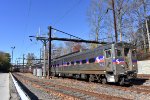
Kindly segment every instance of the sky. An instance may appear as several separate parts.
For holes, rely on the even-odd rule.
[[[17,59],[18,58],[22,58],[23,54],[25,54],[25,56],[29,53],[34,53],[38,58],[40,54],[40,48],[42,48],[42,42],[40,41],[36,41],[33,37],[32,40],[31,42],[29,36],[35,36],[39,30],[40,27],[40,35],[49,33],[48,32],[48,26],[51,26],[55,28],[66,32],[84,39],[88,39],[89,37],[89,30],[90,32],[89,25],[87,19],[87,10],[89,6],[90,2],[90,0],[0,0],[0,51],[7,52],[11,54],[12,51],[11,47],[15,46],[13,60],[14,64]]]

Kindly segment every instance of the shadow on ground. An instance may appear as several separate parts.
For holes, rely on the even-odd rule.
[[[32,100],[39,100],[37,96],[33,93],[23,84],[14,76],[14,77],[18,83],[24,91],[25,93],[26,91],[26,93],[30,98]]]
[[[144,84],[147,80],[150,80],[146,78],[137,78],[132,80],[131,79],[131,83],[134,85],[140,85]]]

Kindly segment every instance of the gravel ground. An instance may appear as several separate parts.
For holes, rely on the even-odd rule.
[[[9,82],[10,96],[10,100],[20,100],[19,94],[18,94],[12,79],[10,75],[9,76]]]
[[[80,90],[85,90],[101,94],[104,94],[114,96],[120,97],[128,99],[141,100],[150,100],[150,93],[146,94],[147,93],[141,93],[141,91],[132,91],[128,90],[131,88],[132,90],[132,87],[126,87],[126,89],[125,90],[112,87],[111,86],[103,85],[96,83],[97,84],[93,83],[89,83],[81,81],[76,80],[64,79],[56,79],[58,78],[48,80],[46,79],[41,79],[31,75],[28,75],[31,76],[33,78],[40,79],[38,80],[49,82],[56,84],[57,84],[70,87],[75,88],[82,89]],[[148,80],[142,85],[144,86],[148,86],[149,89],[150,80]],[[29,74],[25,74],[25,76],[29,76],[27,75]],[[53,98],[56,99],[58,98]],[[48,97],[47,95],[46,97]]]
[[[98,93],[103,94],[107,94],[108,96],[108,94],[112,96],[122,97],[124,98],[138,100],[150,100],[150,92],[149,94],[137,93],[137,91],[128,91],[130,90],[126,91],[115,88],[109,86],[109,87],[99,84],[92,83],[86,84],[86,82],[78,81],[73,81],[73,82],[69,80],[57,79],[53,80],[53,78],[50,82],[52,81],[56,83],[55,84],[65,85],[66,86],[80,89],[84,90],[88,90],[89,91]],[[126,87],[129,88],[131,87]]]
[[[44,91],[38,88],[33,87],[32,85],[28,83],[29,84],[23,84],[25,83],[21,84],[24,85],[24,86],[26,89],[27,90],[23,89],[27,92],[25,93],[29,93],[28,94],[31,99],[32,100],[64,100],[58,96],[57,96],[53,94],[47,93]]]
[[[33,93],[38,97],[37,100],[62,100],[60,98],[54,95],[47,93],[46,93],[43,91],[37,88],[35,88],[30,84],[25,84],[26,87]]]
[[[143,85],[145,86],[150,86],[150,80],[147,80]],[[149,88],[150,88],[150,87],[149,87]]]

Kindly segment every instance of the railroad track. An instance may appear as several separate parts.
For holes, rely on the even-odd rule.
[[[120,90],[129,91],[127,90],[131,91],[135,92],[133,91],[140,93],[150,94],[150,86],[139,85],[135,84],[135,82],[133,84],[131,82],[132,85],[121,86],[116,84],[104,84],[94,83],[90,83],[89,84],[97,84],[102,86],[105,87],[110,87],[115,88]],[[139,80],[138,78],[138,80],[137,82],[136,80],[137,84],[140,80],[141,81],[145,80],[150,79],[150,75],[140,75],[140,77],[139,78],[143,78]],[[77,81],[74,79],[67,79],[71,81]],[[87,84],[89,83],[82,80],[83,83]]]
[[[97,83],[91,83],[83,81],[80,81],[72,79],[61,79],[57,78],[51,79],[52,80],[38,78],[32,75],[28,75],[19,73],[18,77],[22,77],[21,79],[27,80],[31,83],[33,81],[35,81],[34,86],[35,86],[45,89],[45,90],[45,91],[49,91],[49,93],[51,93],[50,90],[63,95],[65,95],[64,97],[75,99],[88,99],[88,98],[93,100],[94,99],[98,99],[113,100],[117,100],[134,99],[139,99],[150,100],[150,88],[149,86],[139,85],[135,85],[127,87],[125,87],[114,85],[107,84],[105,85]],[[49,89],[46,87],[55,87],[49,90],[46,90],[47,89]],[[62,89],[60,90],[60,92],[57,88]],[[64,90],[65,91],[61,91],[62,90]],[[41,84],[36,84],[39,83]],[[29,80],[30,78],[30,82]],[[92,97],[94,98],[91,98]]]
[[[55,84],[51,82],[42,81],[37,79],[30,78],[19,74],[18,76],[18,74],[14,74],[15,77],[23,83],[29,84],[33,84],[31,85],[42,90],[46,92],[55,94],[55,95],[59,96],[63,99],[78,100],[83,100],[81,99],[86,100],[130,100],[125,98],[115,96],[111,96],[109,93],[109,95],[98,93],[92,92],[87,90],[83,90],[78,88],[70,87],[57,84]]]
[[[149,75],[142,74],[138,74],[138,76],[136,77],[141,78],[150,79],[150,75],[148,74]]]
[[[124,86],[120,86],[116,84],[104,84],[94,83],[90,83],[83,81],[77,81],[74,79],[66,79],[69,80],[71,82],[72,81],[77,82],[81,82],[87,84],[94,84],[92,85],[96,84],[100,85],[106,88],[108,87],[112,87],[113,88],[125,91],[129,91],[136,92],[143,94],[150,94],[150,86],[136,85],[134,85],[134,84],[130,86],[131,85]],[[146,77],[148,77],[147,75]],[[137,82],[139,82],[138,80]],[[144,76],[144,78],[145,78],[145,77]]]

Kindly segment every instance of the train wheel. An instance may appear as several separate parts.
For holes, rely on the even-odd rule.
[[[89,75],[89,82],[95,81],[94,80],[94,76],[93,75]]]
[[[101,79],[98,79],[98,83],[102,83]]]
[[[102,84],[106,84],[107,82],[106,78],[102,78],[101,80]]]
[[[125,81],[124,77],[122,77],[121,79],[120,77],[119,85],[122,85],[120,86],[124,85]]]

